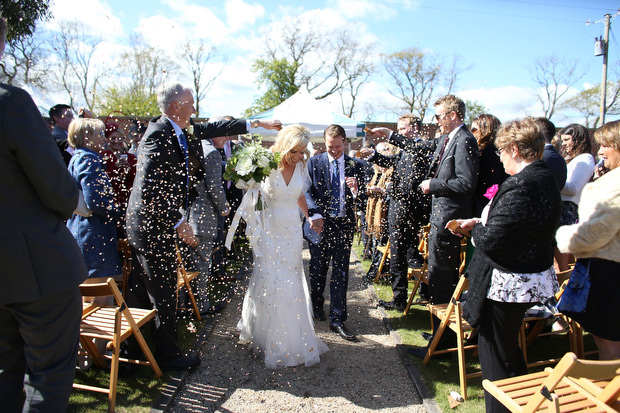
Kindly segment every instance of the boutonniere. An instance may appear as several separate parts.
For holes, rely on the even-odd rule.
[[[193,141],[194,141],[197,139],[194,134],[194,125],[190,124],[186,129],[187,135],[188,140]]]
[[[490,187],[487,190],[484,195],[487,199],[492,200],[496,193],[497,193],[498,189],[499,188],[497,184],[495,184]]]

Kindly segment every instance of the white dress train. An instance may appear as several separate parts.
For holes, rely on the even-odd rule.
[[[306,167],[299,161],[287,186],[280,170],[274,170],[271,174],[261,185],[264,208],[260,213],[263,225],[258,241],[261,256],[254,255],[254,264],[253,273],[243,303],[242,316],[237,326],[240,331],[240,341],[249,342],[255,353],[263,358],[267,368],[303,365],[310,366],[320,361],[320,355],[329,349],[315,334],[308,286],[304,274],[302,259],[302,249],[303,243],[300,213],[297,204],[298,199],[309,184],[309,178]]]

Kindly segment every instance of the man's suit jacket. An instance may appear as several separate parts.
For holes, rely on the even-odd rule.
[[[70,160],[72,156],[67,150],[69,146],[67,138],[68,132],[62,129],[55,125],[51,133],[55,140],[59,150],[66,165],[68,165]]]
[[[0,240],[0,277],[2,284],[0,291],[0,305],[32,301],[66,291],[82,282],[87,277],[87,271],[78,245],[62,220],[70,218],[78,203],[78,186],[67,170],[58,150],[56,144],[31,97],[24,90],[0,83],[0,177],[0,226],[2,233]]]
[[[172,125],[168,119],[162,115],[150,121],[144,136],[139,145],[137,171],[127,211],[127,233],[131,244],[141,252],[150,251],[161,247],[161,243],[174,237],[174,227],[182,218],[181,208],[185,208],[188,199],[187,188],[187,173],[184,154]],[[202,165],[202,154],[198,147],[199,140],[208,139],[215,136],[224,136],[247,133],[246,120],[236,120],[210,123],[198,123],[194,125],[194,137],[187,136],[189,155],[195,157]]]
[[[331,181],[328,155],[326,152],[310,158],[308,162],[308,168],[311,184],[305,195],[308,206],[310,217],[314,214],[320,214],[325,220],[329,215],[329,210],[331,203]],[[361,163],[357,159],[349,157],[345,153],[344,157],[345,171],[345,177],[356,177],[358,184],[358,196],[362,196],[366,193],[365,186],[365,172]],[[354,206],[355,202],[351,190],[345,184],[345,216],[351,223],[355,223],[355,211]]]
[[[224,189],[227,199],[231,207],[231,213],[226,217],[227,221],[232,221],[234,214],[239,206],[244,195],[244,191],[241,189],[236,187],[234,183],[232,181],[228,186],[225,182]],[[230,143],[231,149],[230,154],[234,153],[236,149],[237,149],[243,146],[235,143],[231,141]],[[223,159],[222,166],[223,164],[222,172],[223,174],[227,159]]]
[[[440,231],[449,231],[444,229],[446,223],[452,219],[472,217],[472,197],[476,187],[479,168],[479,152],[476,139],[463,124],[449,142],[439,162],[439,156],[446,136],[441,137],[435,152],[434,161],[438,161],[437,175],[430,178],[430,192],[432,196],[431,223],[439,227]]]
[[[542,160],[545,162],[553,174],[560,190],[564,187],[567,177],[567,166],[566,162],[563,157],[559,154],[551,144],[546,144],[544,149],[543,158]]]
[[[209,141],[203,140],[201,143],[201,149],[203,156],[202,166],[204,170],[204,178],[196,185],[197,196],[190,206],[188,219],[193,231],[195,235],[214,238],[217,230],[218,217],[226,208],[226,195],[223,189],[221,172],[222,158],[218,150]]]

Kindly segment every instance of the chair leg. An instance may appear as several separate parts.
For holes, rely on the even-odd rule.
[[[411,292],[406,306],[404,311],[404,315],[407,315],[414,299],[415,295],[417,292],[422,279],[421,273],[419,277],[415,277],[415,275],[414,274],[415,279],[413,287]]]
[[[197,319],[199,321],[201,321],[201,315],[196,303],[195,297],[191,288],[189,281],[184,277],[184,281],[188,294],[189,297]]]
[[[456,320],[457,338],[458,356],[459,372],[459,376],[461,391],[461,395],[465,401],[467,399],[467,385],[466,378],[467,378],[465,361],[464,346],[464,337],[460,304],[457,304],[456,309]]]
[[[158,378],[162,376],[162,372],[142,334],[140,330],[138,329],[133,331],[133,334],[143,352],[143,353],[149,362],[151,367]]]
[[[386,244],[386,249],[383,255],[378,268],[377,271],[374,282],[378,282],[380,276],[382,276],[382,270],[387,257],[389,253],[390,245],[390,244],[389,240]]]
[[[440,340],[443,333],[447,327],[450,315],[446,311],[446,317],[441,322],[439,327],[433,336],[433,338],[428,347],[427,352],[423,360],[423,365],[427,365],[431,358]],[[432,312],[431,314],[431,320],[432,318]]]
[[[116,323],[112,352],[112,356],[110,370],[110,380],[108,396],[108,412],[113,413],[115,410],[119,366],[120,350],[120,339],[119,334],[121,322],[121,312],[116,310],[115,319],[115,325]]]

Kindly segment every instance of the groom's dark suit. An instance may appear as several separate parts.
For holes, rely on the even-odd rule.
[[[322,313],[324,301],[323,295],[330,260],[332,260],[332,273],[330,283],[330,294],[331,300],[329,317],[331,326],[339,326],[347,319],[346,296],[348,284],[349,262],[353,236],[355,228],[355,200],[350,189],[345,184],[344,197],[344,217],[331,217],[329,212],[332,199],[330,188],[331,179],[328,153],[323,153],[310,158],[308,165],[308,170],[312,184],[305,195],[308,206],[310,218],[315,214],[320,214],[324,219],[322,241],[316,245],[310,243],[310,274],[311,296],[314,313]],[[344,155],[344,171],[345,177],[356,177],[358,184],[358,195],[365,194],[364,174],[363,165],[357,160]]]
[[[188,182],[184,153],[171,122],[164,116],[160,116],[150,121],[144,136],[139,145],[137,171],[127,211],[127,235],[136,255],[139,266],[133,266],[136,270],[133,275],[132,297],[128,300],[131,305],[151,306],[157,309],[158,315],[153,324],[152,334],[156,349],[156,357],[161,361],[171,361],[179,356],[176,310],[176,260],[175,242],[181,242],[174,227],[182,220],[181,208],[186,208],[188,200]],[[202,166],[202,153],[198,148],[199,140],[217,136],[242,134],[247,132],[245,119],[210,123],[198,123],[194,125],[195,139],[187,136],[189,157],[195,157]]]

